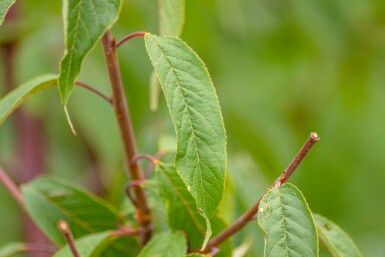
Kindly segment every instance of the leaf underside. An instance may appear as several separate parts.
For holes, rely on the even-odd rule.
[[[10,92],[0,100],[0,125],[7,119],[9,115],[30,97],[35,94],[49,87],[54,86],[57,82],[57,74],[45,74],[47,75],[42,75],[34,78],[26,82],[20,86],[16,88]]]
[[[151,241],[144,247],[138,257],[180,257],[185,255],[187,251],[186,243],[187,244],[185,237],[182,233],[170,233],[169,232],[165,233],[159,234],[153,237]]]
[[[263,198],[259,207],[258,222],[260,226],[266,233],[265,244],[265,249],[264,256],[284,257],[299,256],[314,257],[318,256],[318,244],[317,231],[311,213],[305,200],[301,192],[296,187],[288,183],[278,187],[273,187]]]
[[[217,96],[205,65],[195,52],[180,39],[173,37],[164,37],[146,34],[145,43],[148,54],[154,67],[165,95],[168,107],[173,121],[177,136],[177,153],[175,159],[177,171],[190,191],[202,213],[209,218],[213,215],[219,204],[223,195],[226,164],[226,138],[224,126]]]
[[[15,0],[0,0],[0,25],[2,24],[7,13],[9,9],[15,2]]]
[[[64,17],[65,42],[66,46],[65,53],[60,63],[59,82],[59,88],[62,102],[66,104],[75,82],[80,72],[81,64],[87,54],[99,40],[107,29],[117,20],[121,4],[121,0],[111,0],[107,1],[103,0],[66,0],[64,3],[64,9],[63,13]]]
[[[116,228],[116,223],[117,211],[102,200],[98,198],[70,183],[59,179],[48,177],[40,177],[27,184],[22,186],[22,191],[25,204],[27,211],[36,223],[52,241],[59,245],[64,245],[65,241],[61,233],[57,228],[57,222],[64,219],[69,225],[73,234],[75,239],[88,234],[106,231]]]
[[[344,231],[337,225],[323,216],[317,214],[313,214],[314,219],[317,226],[319,237],[322,242],[333,257],[362,257],[362,254],[354,242],[345,231]]]

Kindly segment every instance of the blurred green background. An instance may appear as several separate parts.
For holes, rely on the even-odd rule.
[[[229,221],[233,220],[254,203],[291,160],[311,131],[317,131],[322,140],[316,145],[291,179],[303,192],[312,210],[329,218],[342,226],[355,240],[366,256],[384,256],[385,226],[385,106],[385,0],[331,0],[315,1],[293,0],[217,0],[195,1],[186,0],[186,22],[182,37],[201,57],[207,65],[217,90],[223,113],[228,137],[229,169],[228,183],[221,213]],[[30,100],[24,107],[28,115],[42,120],[44,140],[44,172],[70,179],[94,191],[119,183],[124,167],[121,145],[114,115],[110,107],[96,96],[76,87],[68,107],[79,136],[73,136],[66,121],[57,90],[49,89]],[[0,26],[0,44],[17,41],[15,60],[15,79],[17,85],[39,74],[58,71],[58,64],[64,50],[60,1],[38,0],[31,1],[19,0],[17,19]],[[162,97],[158,111],[152,112],[149,107],[149,80],[152,69],[140,38],[128,42],[119,49],[120,63],[131,113],[136,131],[140,152],[153,154],[157,151],[159,138],[165,135],[173,135],[172,124]],[[121,17],[113,29],[114,36],[118,38],[135,31],[158,32],[156,0],[146,1],[124,0]],[[22,239],[21,210],[0,185],[0,231],[0,243]],[[106,92],[110,90],[100,44],[87,57],[82,67],[80,79]],[[10,173],[18,164],[14,116],[0,127],[0,165]],[[263,236],[255,221],[233,239],[238,245],[253,238],[248,256],[263,256]],[[120,187],[102,191],[103,195],[118,205],[122,191]],[[6,94],[3,56],[0,65],[0,95]],[[95,168],[100,178],[95,180]],[[16,178],[21,174],[10,174]]]

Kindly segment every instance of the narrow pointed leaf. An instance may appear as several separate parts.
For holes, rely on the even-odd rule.
[[[0,26],[3,22],[7,12],[11,6],[15,3],[15,0],[0,0]]]
[[[145,246],[141,252],[138,257],[181,257],[185,255],[187,251],[187,243],[185,238],[182,233],[163,233],[157,235]]]
[[[198,210],[194,199],[177,173],[173,165],[160,165],[161,170],[157,174],[159,188],[160,194],[167,208],[167,216],[170,228],[175,231],[184,230],[189,240],[189,245],[191,249],[200,248],[208,240],[212,233],[209,219],[201,215]]]
[[[273,187],[263,198],[259,207],[258,222],[262,229],[266,232],[264,256],[284,257],[299,256],[314,257],[318,256],[318,244],[317,231],[309,208],[301,192],[296,187],[288,183],[278,187]]]
[[[313,214],[314,219],[317,226],[319,237],[322,242],[333,257],[362,257],[362,254],[354,242],[345,231],[344,231],[337,225],[323,216],[317,214]]]
[[[179,36],[181,35],[185,19],[185,0],[158,0],[159,7],[158,5],[159,13],[159,31],[161,35],[172,36]]]
[[[48,177],[40,177],[27,184],[22,186],[22,191],[27,211],[36,223],[54,243],[61,245],[65,245],[65,241],[61,233],[57,228],[57,221],[64,220],[68,223],[75,238],[78,238],[88,234],[106,231],[116,228],[116,223],[117,211],[112,207],[97,197],[68,182],[59,179]]]
[[[209,218],[213,215],[222,199],[226,166],[226,136],[222,116],[214,86],[211,81],[207,70],[203,62],[188,45],[176,37],[164,37],[146,34],[145,39],[145,44],[150,58],[160,81],[175,128],[177,136],[177,153],[175,159],[177,171],[187,186],[202,212]]]
[[[16,88],[3,97],[0,101],[0,125],[6,120],[9,115],[30,97],[44,89],[45,89],[54,85],[57,83],[57,75],[53,74],[49,74],[45,75],[42,75],[34,78],[26,82],[20,86]]]
[[[0,247],[0,257],[10,257],[15,255],[26,250],[25,244],[24,243],[14,242],[13,243],[9,243]]]
[[[64,17],[65,42],[66,46],[65,53],[60,63],[59,86],[62,103],[67,103],[70,94],[73,88],[75,82],[80,72],[81,64],[87,54],[99,40],[107,29],[117,20],[121,4],[121,0],[112,0],[108,1],[102,0],[65,0],[63,13]]]
[[[100,256],[101,252],[110,244],[113,238],[107,231],[102,233],[88,235],[79,239],[75,241],[76,248],[78,249],[80,256],[85,257],[96,257]],[[74,257],[68,245],[66,245],[56,253],[53,257]]]

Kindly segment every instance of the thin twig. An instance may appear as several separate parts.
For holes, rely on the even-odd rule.
[[[160,161],[157,158],[151,155],[147,154],[136,154],[131,160],[132,163],[134,163],[141,159],[146,159],[155,164],[156,164]]]
[[[21,192],[20,191],[18,187],[7,174],[0,166],[0,181],[7,189],[14,198],[19,204],[23,209],[24,207],[24,203]]]
[[[90,85],[80,81],[76,81],[75,84],[88,90],[89,90],[105,99],[107,101],[111,104],[112,104],[112,97],[109,96],[103,92],[96,88]]]
[[[143,178],[144,176],[144,179],[147,179],[150,175],[155,166],[155,165],[159,164],[161,158],[168,153],[168,152],[161,150],[153,157],[157,160],[159,161],[155,162],[157,163],[151,162],[147,165]]]
[[[135,37],[142,36],[142,37],[147,33],[143,32],[134,32],[126,36],[120,40],[116,43],[115,48],[117,48],[125,42]]]
[[[81,255],[79,253],[79,252],[76,247],[73,236],[69,227],[68,223],[63,220],[60,220],[58,223],[58,227],[64,236],[71,251],[74,257],[81,257]]]
[[[101,41],[102,43],[107,66],[113,95],[113,104],[117,118],[121,136],[123,142],[125,153],[125,159],[128,166],[130,178],[134,181],[141,181],[141,169],[137,162],[131,162],[131,161],[137,153],[135,137],[127,103],[117,57],[115,40],[112,36],[110,30],[107,30]],[[136,212],[136,217],[139,223],[140,229],[139,228],[141,244],[144,245],[150,240],[151,236],[152,219],[146,195],[144,191],[141,187],[134,187],[135,197],[137,205]]]
[[[218,246],[228,238],[235,234],[236,232],[240,230],[254,218],[258,211],[260,202],[263,196],[247,211],[237,220],[230,226],[226,229],[221,232],[208,242],[207,246],[200,252],[208,252],[214,247]],[[293,173],[308,152],[314,144],[320,140],[316,132],[312,132],[307,140],[288,167],[284,171],[271,186],[271,187],[283,185]]]

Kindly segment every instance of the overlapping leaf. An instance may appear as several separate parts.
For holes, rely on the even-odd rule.
[[[15,3],[15,0],[0,0],[0,26],[3,22],[7,12],[11,6]]]
[[[222,199],[226,166],[226,136],[217,96],[205,65],[192,49],[179,39],[174,37],[164,37],[146,34],[145,39],[146,48],[161,84],[177,134],[177,152],[175,160],[177,171],[189,189],[203,214],[210,218],[214,213]]]
[[[157,177],[160,194],[167,208],[167,217],[170,228],[175,231],[184,231],[188,239],[189,249],[198,249],[205,245],[211,234],[211,229],[214,233],[218,233],[228,226],[223,221],[215,215],[209,220],[205,219],[199,212],[197,208],[196,203],[172,164],[161,164],[160,166],[161,170],[157,172]],[[232,248],[228,241],[221,244],[219,253],[215,256],[221,257],[230,256]]]
[[[75,241],[76,248],[78,249],[80,256],[85,257],[96,257],[101,256],[100,254],[108,245],[112,240],[113,239],[111,235],[107,232],[106,232],[101,233],[88,235],[79,239]],[[53,257],[73,257],[73,255],[68,245],[65,245],[61,250],[56,253]]]
[[[167,233],[158,234],[145,246],[141,252],[138,257],[181,257],[185,255],[187,251],[187,243],[185,238],[182,233],[171,233],[167,232]]]
[[[314,219],[316,224],[320,240],[325,245],[327,249],[333,257],[362,257],[362,254],[354,242],[345,231],[344,231],[337,225],[323,216],[317,214],[313,214]]]
[[[30,97],[35,94],[46,88],[53,86],[57,83],[57,74],[48,74],[46,75],[42,75],[34,78],[26,82],[9,93],[0,100],[0,126],[4,122],[11,113]]]
[[[116,228],[116,223],[117,211],[102,200],[86,192],[74,185],[68,182],[59,179],[47,177],[41,177],[21,187],[25,204],[27,210],[36,223],[52,241],[60,245],[65,244],[65,240],[57,228],[57,222],[64,219],[70,226],[75,238],[78,238],[87,234],[101,232]]]
[[[160,166],[162,171],[157,172],[158,181],[160,194],[167,207],[167,216],[169,225],[174,231],[181,230],[185,231],[189,239],[189,244],[190,248],[195,249],[201,247],[208,240],[212,233],[209,219],[203,217],[198,211],[196,203],[194,199],[188,190],[173,166],[165,164]]]
[[[273,187],[263,198],[260,204],[258,218],[258,222],[262,229],[266,232],[265,245],[265,251],[264,256],[285,257],[297,256],[318,257],[318,244],[317,231],[311,213],[305,200],[301,192],[296,187],[288,183],[278,187]]]
[[[121,0],[111,0],[107,1],[103,0],[66,0],[64,3],[64,22],[66,50],[60,64],[59,85],[61,98],[63,103],[67,103],[70,94],[73,88],[75,80],[79,74],[82,62],[84,58],[102,36],[107,29],[117,20],[121,4]]]

